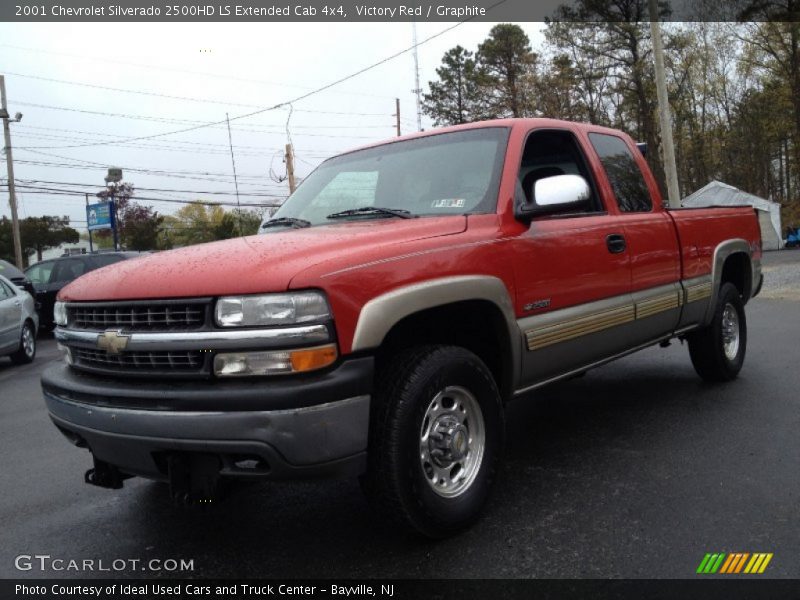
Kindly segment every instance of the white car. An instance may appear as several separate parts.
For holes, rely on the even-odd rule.
[[[13,363],[18,364],[32,363],[36,352],[36,337],[39,320],[36,312],[34,299],[30,294],[14,285],[10,280],[0,274],[0,356],[9,355]]]

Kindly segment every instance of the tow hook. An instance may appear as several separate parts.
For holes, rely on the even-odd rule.
[[[185,455],[181,454],[173,454],[168,457],[167,462],[171,498],[176,506],[186,507],[211,503],[218,498],[220,461],[217,456],[198,454]]]
[[[133,476],[121,472],[114,466],[100,460],[93,456],[94,468],[87,470],[84,478],[86,483],[100,487],[110,489],[122,489],[124,480]]]

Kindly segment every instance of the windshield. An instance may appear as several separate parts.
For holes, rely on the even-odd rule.
[[[284,227],[329,224],[348,219],[392,218],[392,211],[405,211],[412,216],[447,215],[494,212],[509,129],[504,127],[490,127],[429,136],[384,145],[353,152],[326,161],[307,177],[293,195],[266,222],[284,219],[274,224],[282,227],[262,226],[261,233],[269,233]],[[355,211],[351,214],[336,214],[344,211]],[[382,210],[365,210],[372,207]]]

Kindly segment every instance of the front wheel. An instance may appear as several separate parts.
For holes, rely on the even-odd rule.
[[[736,378],[743,365],[746,350],[747,330],[744,304],[737,288],[732,283],[723,283],[719,292],[712,321],[707,327],[691,333],[688,337],[690,356],[696,372],[706,381],[719,382],[728,381]]]
[[[476,519],[489,495],[501,454],[504,427],[502,402],[491,372],[477,356],[463,348],[451,346],[425,346],[405,351],[395,358],[379,379],[373,417],[371,421],[368,470],[362,481],[365,493],[381,514],[390,520],[425,536],[436,538],[444,537],[463,529]]]
[[[36,338],[34,328],[30,322],[25,322],[20,335],[20,343],[17,351],[10,356],[13,363],[18,365],[30,363],[34,360],[36,352]]]

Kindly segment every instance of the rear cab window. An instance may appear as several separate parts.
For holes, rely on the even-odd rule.
[[[589,139],[601,162],[612,188],[619,208],[621,212],[650,212],[652,208],[652,198],[642,172],[628,146],[622,138],[611,134],[589,133]]]

